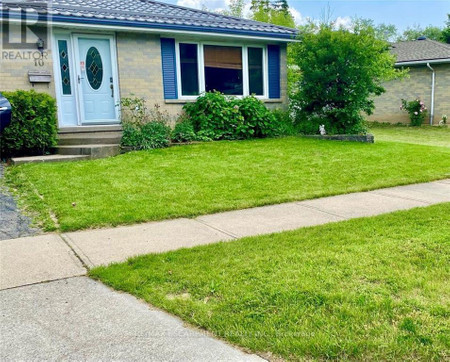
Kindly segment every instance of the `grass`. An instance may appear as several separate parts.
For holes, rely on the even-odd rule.
[[[313,140],[296,137],[287,138],[228,142],[216,142],[176,147],[160,150],[134,152],[108,159],[67,163],[31,164],[8,168],[6,175],[8,185],[15,189],[29,209],[35,210],[45,230],[55,229],[55,218],[63,231],[181,217],[188,217],[215,212],[367,190],[404,184],[421,182],[450,177],[450,148],[387,142],[368,144]]]
[[[187,321],[231,342],[256,352],[273,354],[291,360],[339,358],[365,360],[442,360],[449,357],[450,343],[450,230],[450,203],[373,217],[358,219],[275,234],[248,238],[161,254],[136,257],[124,263],[93,269],[89,275],[116,289],[130,293]]]
[[[437,146],[450,147],[450,127],[436,127],[427,126],[417,127],[385,125],[372,126],[370,131],[374,134],[376,140],[381,141],[397,142]]]

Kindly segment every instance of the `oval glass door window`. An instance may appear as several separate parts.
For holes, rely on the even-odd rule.
[[[88,81],[90,85],[94,90],[98,90],[101,86],[103,78],[103,66],[101,56],[98,50],[94,47],[90,47],[87,52],[86,59],[86,70]]]

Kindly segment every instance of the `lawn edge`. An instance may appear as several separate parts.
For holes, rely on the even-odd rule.
[[[56,217],[51,209],[44,199],[33,186],[30,180],[28,180],[19,167],[13,166],[7,166],[4,171],[4,177],[0,182],[14,198],[20,211],[25,215],[30,218],[32,227],[36,227],[46,232],[50,232],[59,231]]]

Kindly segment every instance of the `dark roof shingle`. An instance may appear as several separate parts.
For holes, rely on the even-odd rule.
[[[404,62],[421,61],[446,59],[450,59],[450,45],[432,40],[428,39],[422,39],[424,40],[405,41],[392,44],[391,48],[391,52],[397,56],[397,64]]]
[[[13,12],[31,8],[43,13],[50,15],[55,19],[73,22],[113,23],[117,25],[123,24],[127,26],[163,28],[186,30],[190,29],[203,32],[238,33],[243,35],[266,36],[276,38],[294,38],[297,32],[295,29],[244,19],[168,4],[152,0],[30,0],[24,1],[10,0],[3,0],[3,9]]]

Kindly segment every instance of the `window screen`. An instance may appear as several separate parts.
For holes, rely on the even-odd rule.
[[[197,46],[196,44],[180,44],[180,57],[181,79],[181,91],[183,96],[198,95],[199,93],[198,69]]]
[[[248,61],[249,83],[249,94],[262,95],[264,94],[263,67],[263,48],[256,48],[248,47]]]

